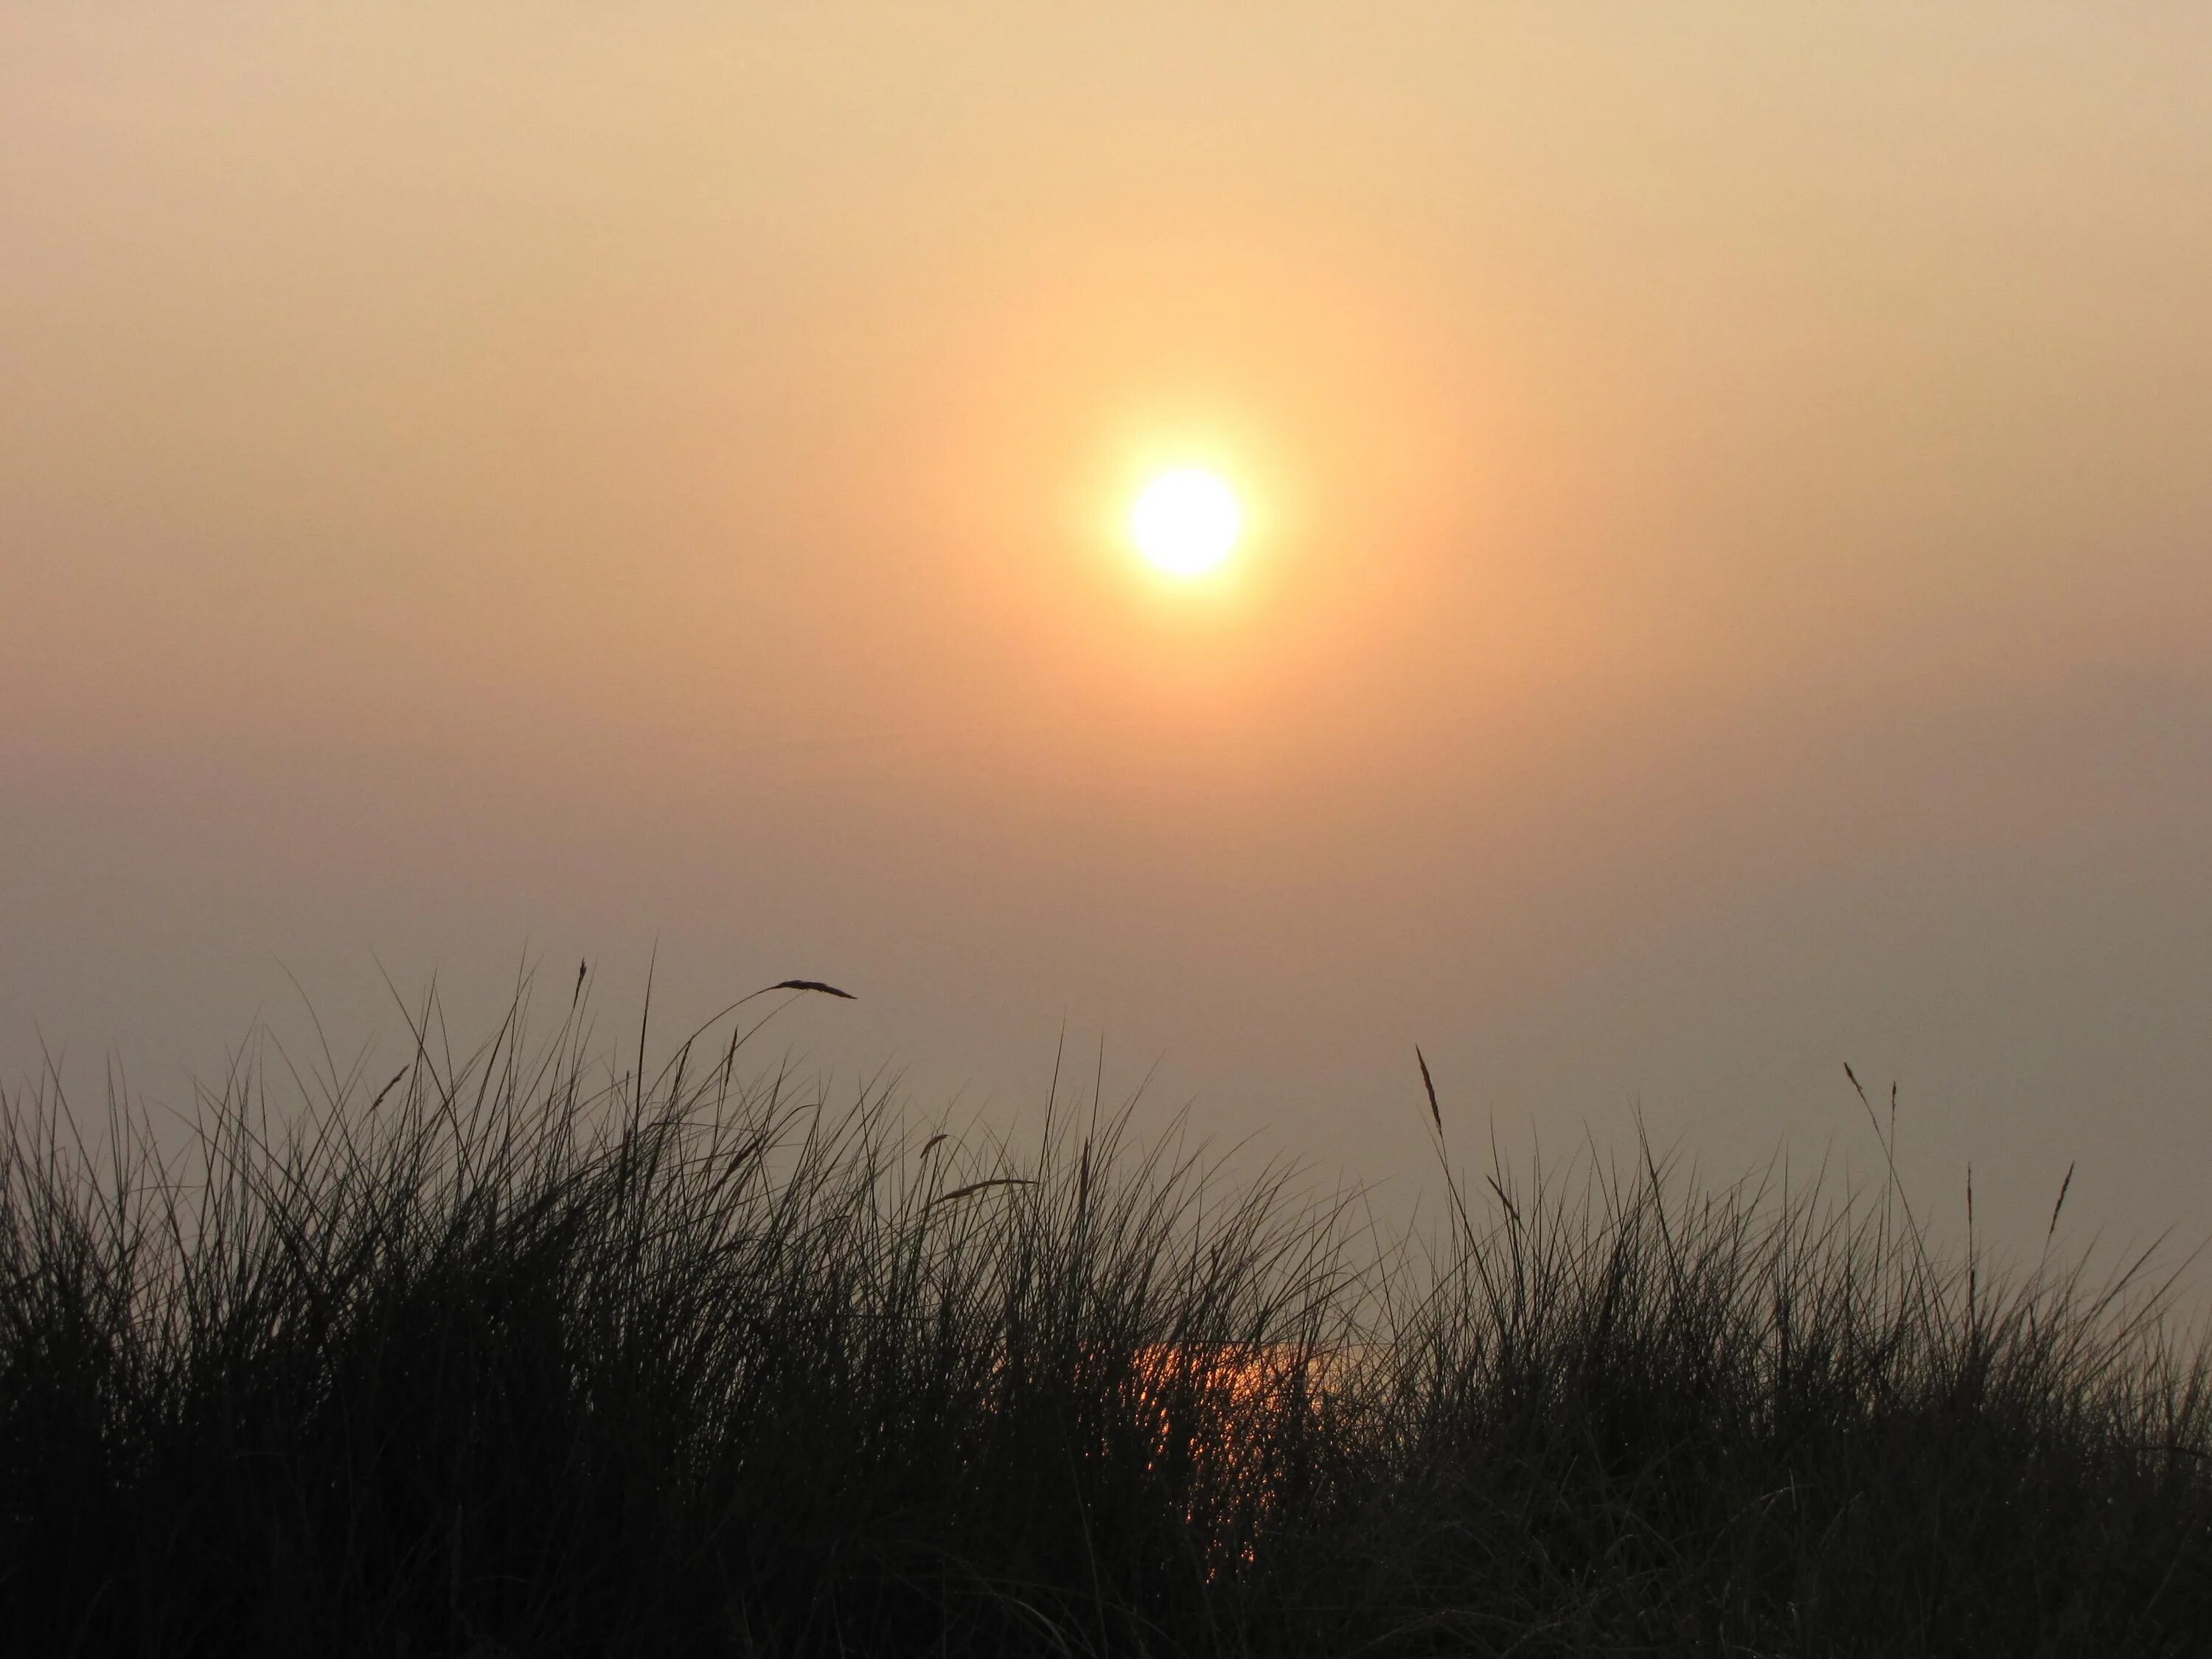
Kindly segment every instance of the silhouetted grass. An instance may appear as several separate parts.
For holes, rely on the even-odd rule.
[[[1631,1173],[1521,1191],[1497,1168],[1470,1206],[1456,1178],[1443,1243],[1382,1249],[1346,1204],[1304,1201],[1278,1176],[1237,1188],[1206,1161],[1064,1109],[1032,1148],[914,1133],[881,1093],[844,1109],[738,1070],[738,1040],[689,1045],[658,1072],[595,1073],[578,1020],[533,1047],[517,1011],[488,1046],[457,1061],[421,1025],[414,1062],[394,1078],[269,1088],[243,1063],[206,1099],[189,1150],[163,1156],[152,1115],[118,1105],[88,1151],[52,1084],[9,1096],[0,1198],[0,1643],[32,1654],[2186,1654],[2212,1650],[2212,1421],[2205,1354],[2162,1336],[2154,1299],[2045,1267],[2004,1286],[1974,1263],[1938,1261],[1898,1204],[1741,1188],[1701,1197],[1646,1158]]]

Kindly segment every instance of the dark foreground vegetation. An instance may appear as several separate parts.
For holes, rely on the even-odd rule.
[[[1231,1190],[1218,1169],[1062,1105],[1039,1141],[1019,1149],[915,1130],[878,1095],[839,1110],[744,1074],[724,1027],[651,1068],[594,1068],[579,1023],[535,1045],[512,1022],[478,1053],[455,1060],[425,1021],[413,1064],[387,1082],[244,1065],[205,1100],[188,1144],[148,1109],[75,1123],[52,1084],[9,1097],[0,1187],[0,1643],[35,1655],[2201,1654],[2212,1652],[2212,1408],[2203,1351],[2162,1337],[2153,1298],[2044,1267],[1997,1285],[1970,1260],[1935,1261],[1895,1188],[1859,1203],[1765,1188],[1700,1198],[1648,1159],[1561,1188],[1458,1179],[1430,1244],[1383,1249],[1351,1207],[1274,1181]]]

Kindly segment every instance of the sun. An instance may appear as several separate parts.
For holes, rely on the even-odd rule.
[[[1243,513],[1236,494],[1220,477],[1202,468],[1186,467],[1159,473],[1150,479],[1137,495],[1130,514],[1130,534],[1139,551],[1155,568],[1172,576],[1192,579],[1218,570],[1234,552],[1243,531]]]

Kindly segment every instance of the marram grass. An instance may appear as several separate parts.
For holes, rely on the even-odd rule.
[[[0,1644],[46,1655],[2191,1655],[2212,1652],[2212,1373],[2128,1276],[2098,1287],[2048,1264],[2000,1284],[1978,1262],[1941,1261],[1897,1203],[1741,1188],[1704,1196],[1651,1159],[1565,1187],[1455,1177],[1446,1221],[1425,1245],[1381,1243],[1352,1202],[1310,1200],[1279,1174],[1236,1186],[1218,1165],[1061,1103],[1025,1147],[915,1128],[884,1093],[843,1106],[739,1069],[736,1039],[699,1038],[659,1066],[597,1064],[580,1019],[532,1044],[517,1009],[488,1043],[456,1060],[420,1026],[413,1063],[389,1079],[315,1084],[246,1063],[207,1096],[185,1150],[155,1113],[118,1102],[82,1135],[52,1083],[0,1097]]]

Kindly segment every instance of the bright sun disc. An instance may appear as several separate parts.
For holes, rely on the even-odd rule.
[[[1234,550],[1242,528],[1242,514],[1236,495],[1218,477],[1202,470],[1186,467],[1153,477],[1138,495],[1132,512],[1131,533],[1137,547],[1148,562],[1166,574],[1185,577],[1201,575],[1219,567]]]

